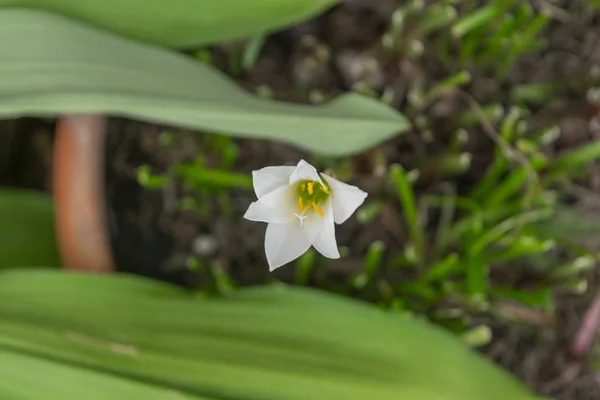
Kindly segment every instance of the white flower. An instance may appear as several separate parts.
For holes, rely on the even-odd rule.
[[[348,185],[324,174],[319,174],[316,169],[302,159],[296,167],[290,166],[266,167],[253,172],[253,186],[258,199],[250,205],[244,217],[249,220],[268,223],[265,240],[265,249],[268,262],[271,271],[297,258],[308,250],[311,246],[328,258],[340,258],[336,242],[334,223],[340,224],[347,220],[363,202],[368,194],[354,186]]]

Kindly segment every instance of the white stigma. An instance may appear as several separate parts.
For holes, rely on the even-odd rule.
[[[300,221],[300,226],[303,226],[303,222],[307,217],[307,215],[294,213],[294,216],[297,217]]]

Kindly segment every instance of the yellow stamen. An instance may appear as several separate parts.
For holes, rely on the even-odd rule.
[[[330,194],[330,192],[325,185],[321,185],[322,187],[323,192],[327,193],[325,194]]]
[[[306,189],[306,184],[302,183],[301,186],[301,191],[305,191]]]
[[[301,213],[303,210],[303,201],[301,196],[299,196],[297,200],[298,206],[298,207]]]
[[[313,187],[314,183],[313,182],[309,182],[308,185],[308,189],[309,195],[312,195],[313,193]]]
[[[320,216],[324,216],[324,213],[322,209],[314,202],[312,202],[312,205],[315,210]]]

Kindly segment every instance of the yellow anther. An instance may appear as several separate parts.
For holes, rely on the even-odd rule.
[[[308,189],[309,195],[312,195],[313,193],[313,187],[314,183],[313,182],[309,182],[308,185]]]
[[[306,184],[302,183],[301,186],[301,191],[305,191],[306,189]]]
[[[301,213],[303,210],[303,201],[301,196],[299,196],[297,200],[298,207]]]
[[[323,192],[327,193],[325,194],[330,194],[330,192],[325,185],[321,185]]]
[[[312,202],[312,205],[315,210],[320,216],[324,216],[324,213],[322,209],[314,202]]]

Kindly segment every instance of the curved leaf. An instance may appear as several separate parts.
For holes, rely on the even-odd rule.
[[[155,400],[211,400],[211,398],[188,395],[168,388],[143,383],[97,371],[79,368],[28,354],[22,354],[0,348],[0,357],[3,361],[0,365],[0,393],[3,399],[22,400],[63,400],[74,399],[97,400],[128,400],[132,399]]]
[[[344,400],[362,399],[383,400],[411,399],[428,400],[533,400],[534,396],[506,373],[466,347],[448,333],[436,327],[408,317],[386,313],[369,305],[313,290],[278,286],[243,289],[226,298],[199,298],[157,283],[129,276],[104,276],[70,273],[14,270],[0,274],[0,348],[19,354],[29,354],[86,370],[92,369],[170,388],[189,394],[229,400],[311,400],[315,399]],[[0,370],[0,397],[7,398],[2,388],[13,386],[16,377]]]
[[[0,193],[0,269],[8,267],[30,267],[51,266],[56,267],[60,266],[60,260],[55,235],[54,213],[52,199],[47,194],[28,190],[1,188]]]
[[[243,37],[274,30],[313,16],[333,5],[338,0],[262,0],[258,1],[234,0],[109,0],[0,0],[0,8],[17,7],[45,10],[64,15],[111,31],[124,36],[155,44],[179,48],[195,46]]]
[[[133,42],[42,11],[20,10],[1,10],[0,18],[0,117],[37,116],[89,113],[100,113],[183,127],[226,132],[236,136],[280,140],[320,154],[341,155],[362,151],[408,128],[407,119],[382,103],[354,94],[345,95],[324,106],[295,105],[258,98],[243,91],[223,74],[183,56],[158,48]]]

